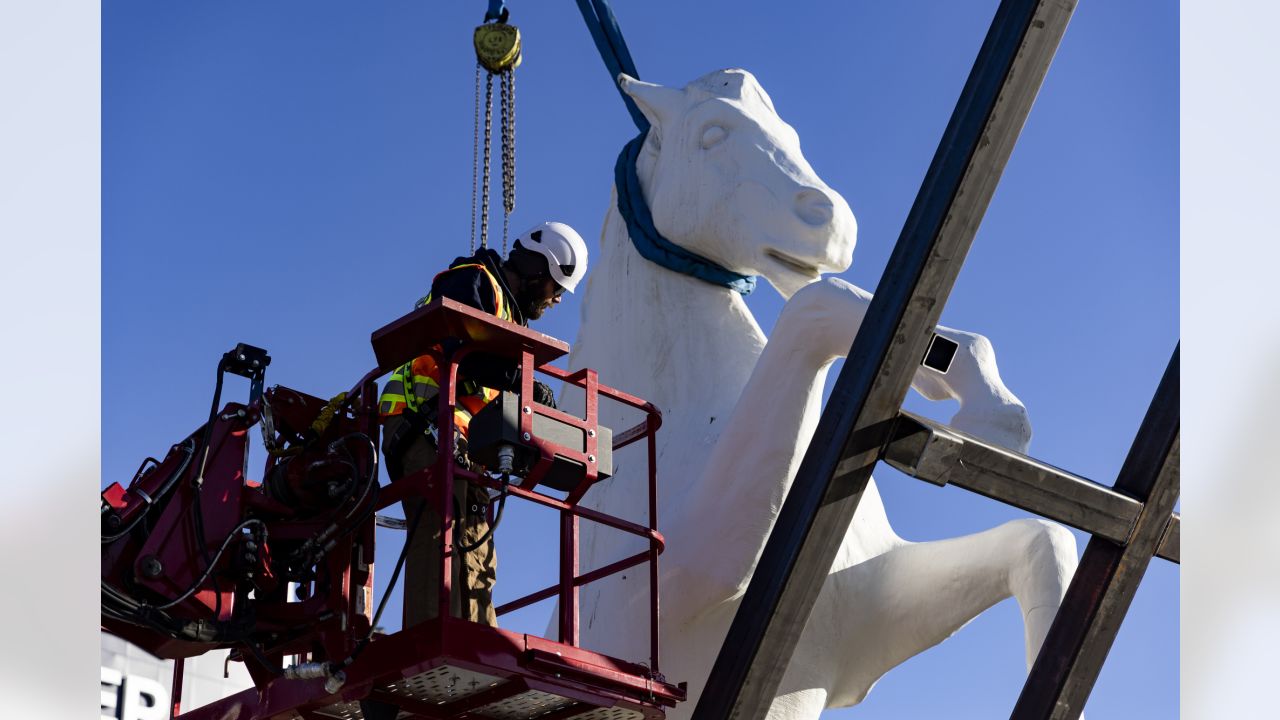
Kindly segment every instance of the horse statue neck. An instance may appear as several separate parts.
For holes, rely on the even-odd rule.
[[[685,407],[705,408],[707,412],[726,414],[736,401],[767,340],[739,293],[665,268],[642,257],[635,248],[614,199],[606,215],[602,235],[600,260],[595,263],[583,300],[580,328],[570,366],[608,368],[610,374],[602,382],[642,396],[656,405],[670,418],[683,417]],[[678,314],[663,313],[661,308],[678,308]],[[718,378],[715,383],[704,382],[708,374]]]

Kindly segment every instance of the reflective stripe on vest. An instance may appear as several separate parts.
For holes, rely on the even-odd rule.
[[[415,412],[428,401],[435,401],[438,391],[440,370],[435,359],[429,355],[423,355],[402,366],[392,374],[379,399],[379,413],[384,417],[401,414],[406,409]],[[480,386],[472,381],[459,377],[455,418],[455,426],[465,437],[471,417],[498,395],[498,391]],[[496,317],[511,322],[512,316],[497,280],[484,264],[468,263],[452,267],[437,275],[437,279],[445,273],[463,269],[474,268],[480,270],[489,281],[494,294]],[[415,309],[430,303],[432,298],[430,293],[415,303]]]

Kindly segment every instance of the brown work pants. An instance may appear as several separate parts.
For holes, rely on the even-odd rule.
[[[401,502],[410,528],[420,510],[421,517],[409,543],[404,569],[403,627],[407,628],[435,617],[439,606],[441,531],[441,517],[422,497],[412,496]],[[493,596],[497,565],[494,543],[492,537],[470,552],[452,555],[452,573],[450,615],[493,626],[497,625]],[[471,546],[488,530],[486,490],[458,478],[453,489],[455,526],[453,538],[456,546]],[[436,442],[428,433],[422,432],[403,442],[398,454],[384,442],[384,453],[389,477],[394,481],[405,475],[433,466],[437,458]],[[390,440],[407,420],[393,415],[384,422],[384,437]]]

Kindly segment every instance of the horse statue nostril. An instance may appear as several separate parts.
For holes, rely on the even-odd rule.
[[[806,188],[797,194],[795,202],[795,213],[806,223],[813,226],[822,226],[830,223],[834,215],[834,204],[826,193],[814,188]]]

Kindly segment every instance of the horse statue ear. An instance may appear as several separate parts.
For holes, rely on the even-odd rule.
[[[620,89],[633,99],[647,120],[656,128],[662,128],[667,124],[667,120],[678,115],[684,107],[684,95],[682,91],[639,80],[621,72],[617,79]]]

